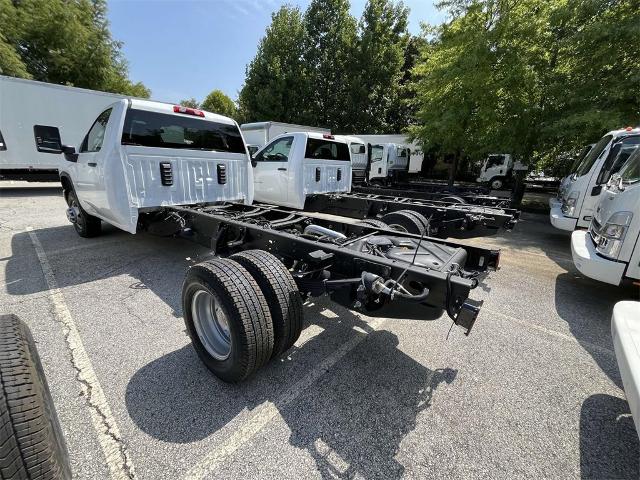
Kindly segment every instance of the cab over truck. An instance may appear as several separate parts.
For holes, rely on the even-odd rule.
[[[640,149],[636,149],[618,173],[611,177],[600,198],[588,230],[577,230],[572,233],[571,240],[572,255],[574,263],[580,272],[589,277],[618,286],[625,280],[640,281]]]
[[[241,381],[295,344],[302,328],[302,299],[327,293],[348,306],[372,311],[394,301],[441,308],[469,334],[479,313],[480,303],[467,298],[487,271],[498,267],[499,252],[370,226],[316,219],[297,211],[272,205],[252,205],[254,170],[237,123],[228,118],[194,109],[138,100],[122,100],[108,107],[97,118],[79,145],[51,145],[66,161],[60,172],[68,207],[68,216],[78,234],[88,238],[99,234],[103,220],[133,234],[139,231],[186,236],[225,256],[190,267],[182,288],[183,315],[192,344],[205,365],[221,379],[232,382]]]
[[[312,132],[297,132],[280,135],[253,156],[255,201],[312,212],[328,213],[358,219],[369,225],[431,236],[454,237],[471,229],[477,229],[475,233],[481,235],[500,228],[512,229],[520,215],[516,210],[436,201],[424,201],[371,194],[350,193],[354,165],[360,165],[361,158],[353,156],[354,145],[358,145],[357,140],[352,137],[337,136]]]

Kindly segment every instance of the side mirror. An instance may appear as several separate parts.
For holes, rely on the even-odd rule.
[[[600,195],[600,194],[602,190],[602,185],[597,185],[595,186],[594,186],[591,192],[591,196],[595,196]]]
[[[65,155],[65,159],[68,161],[73,162],[77,162],[78,158],[78,155],[74,146],[66,145],[62,145],[61,148],[61,152]]]

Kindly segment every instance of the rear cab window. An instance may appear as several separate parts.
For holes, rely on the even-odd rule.
[[[316,160],[328,160],[351,161],[348,144],[325,139],[307,138],[305,158]]]
[[[245,146],[238,127],[234,124],[225,124],[208,119],[183,115],[163,113],[130,108],[126,114],[121,141],[122,145],[142,146],[146,147],[210,151],[246,154]]]

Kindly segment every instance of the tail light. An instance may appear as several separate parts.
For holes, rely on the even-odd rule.
[[[203,111],[189,107],[179,106],[175,105],[177,106],[173,106],[173,109],[174,113],[178,113],[192,115],[194,116],[205,117],[205,115]]]
[[[332,140],[336,138],[333,135],[329,134],[323,134],[323,138],[327,139],[331,139]]]

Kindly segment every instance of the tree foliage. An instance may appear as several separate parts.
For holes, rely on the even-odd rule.
[[[215,113],[233,118],[238,118],[238,110],[236,105],[230,97],[220,90],[213,90],[205,99],[201,104],[199,108]]]
[[[23,0],[16,2],[9,0],[0,0],[0,73],[8,75],[54,83],[148,98],[150,92],[143,84],[131,82],[128,78],[128,66],[121,53],[121,44],[111,37],[106,16],[106,0]]]
[[[245,83],[239,95],[239,102],[242,117],[247,121],[270,120],[297,123],[304,123],[311,120],[308,111],[309,82],[307,76],[307,71],[303,57],[305,34],[302,13],[298,8],[284,6],[272,15],[272,21],[259,45],[256,56],[247,67]]]
[[[560,154],[578,149],[584,144],[593,142],[604,132],[623,125],[637,123],[640,117],[640,70],[637,56],[622,46],[632,44],[640,32],[635,0],[602,1],[598,0],[449,0],[439,5],[448,10],[451,20],[437,27],[426,26],[419,60],[413,71],[417,111],[412,133],[424,146],[455,154],[459,157],[478,159],[490,152],[508,152],[525,161],[552,168]]]

